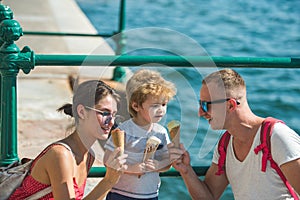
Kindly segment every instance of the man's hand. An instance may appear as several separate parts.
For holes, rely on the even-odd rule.
[[[190,168],[190,158],[189,154],[185,149],[182,143],[180,144],[180,148],[176,148],[173,143],[171,143],[169,144],[168,145],[169,154],[170,158],[170,162],[171,162],[173,167],[181,173],[187,173],[188,168]]]

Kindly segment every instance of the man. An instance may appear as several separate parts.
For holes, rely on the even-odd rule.
[[[170,159],[174,168],[179,171],[193,199],[219,199],[228,184],[231,184],[232,189],[235,199],[267,199],[291,199],[291,194],[276,171],[270,167],[269,161],[265,172],[261,172],[262,154],[260,151],[257,156],[254,152],[254,148],[260,144],[260,130],[264,118],[255,115],[251,110],[247,102],[246,93],[246,87],[243,79],[236,71],[229,69],[223,69],[207,76],[202,82],[202,87],[200,91],[200,102],[199,115],[207,119],[212,129],[217,130],[226,129],[230,134],[230,139],[226,155],[225,171],[222,175],[217,175],[219,154],[217,147],[215,150],[212,163],[206,174],[204,181],[199,180],[196,174],[193,170],[190,164],[190,157],[188,153],[184,148],[182,143],[180,148],[175,148],[173,144],[169,144]],[[276,123],[272,132],[271,141],[271,153],[273,158],[296,193],[300,193],[300,136],[283,123]]]

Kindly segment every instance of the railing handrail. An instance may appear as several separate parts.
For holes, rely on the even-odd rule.
[[[23,31],[24,35],[31,35],[48,36],[70,36],[87,37],[106,37],[104,38],[110,37],[114,35],[119,33],[120,32],[106,33],[81,33],[63,32],[56,32],[38,31]]]
[[[88,175],[88,177],[104,177],[106,172],[106,168],[104,167],[92,167]],[[204,176],[207,171],[209,167],[207,166],[193,166],[192,168],[194,169],[195,173],[199,176]],[[174,176],[172,177],[180,176],[180,173],[172,167],[167,171],[165,172],[161,172],[160,175],[161,177]]]
[[[63,54],[55,55],[35,55],[35,65],[46,66],[44,65],[51,66],[108,66],[138,66],[146,64],[150,66],[165,65],[175,67],[216,67],[256,68],[300,68],[300,57],[231,57],[202,56],[144,56],[122,55],[117,56],[103,55],[61,55]]]

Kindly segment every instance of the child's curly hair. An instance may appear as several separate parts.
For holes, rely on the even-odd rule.
[[[128,81],[126,87],[126,93],[128,106],[128,110],[131,115],[132,116],[136,116],[136,112],[132,107],[132,103],[134,102],[140,105],[146,100],[148,95],[154,95],[152,96],[162,97],[168,100],[172,99],[176,94],[176,89],[175,85],[171,82],[164,79],[159,72],[151,70],[145,69],[144,69],[137,71]]]

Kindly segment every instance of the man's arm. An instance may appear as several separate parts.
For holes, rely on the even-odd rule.
[[[299,158],[300,152],[300,138],[298,134],[287,126],[281,123],[275,123],[273,131],[270,139],[272,144],[270,145],[271,153],[272,157],[276,163],[280,163],[279,167],[288,181],[294,189],[299,195],[300,191],[300,156]]]
[[[213,163],[212,163],[205,176],[204,182],[208,189],[211,193],[213,197],[213,199],[219,199],[223,193],[229,183],[228,178],[227,180],[226,171],[224,174],[220,175],[216,175],[215,173],[217,172],[218,166],[217,164]]]
[[[280,167],[283,173],[287,179],[288,181],[294,189],[298,194],[299,196],[300,194],[300,162],[300,158],[283,164]]]
[[[181,149],[175,148],[173,144],[171,144],[167,147],[169,147],[170,156],[170,160],[174,168],[179,171],[192,198],[197,200],[202,199],[208,200],[209,199],[219,199],[222,194],[227,186],[228,182],[226,175],[223,174],[220,176],[215,175],[218,166],[213,163],[207,172],[204,181],[201,181],[195,172],[190,164],[190,157],[188,152],[184,148],[184,147],[181,143],[180,148]]]

